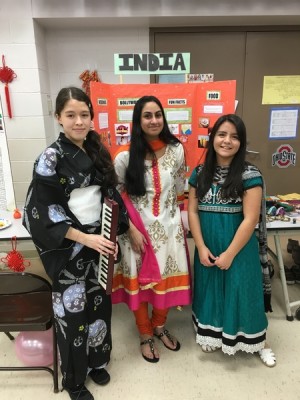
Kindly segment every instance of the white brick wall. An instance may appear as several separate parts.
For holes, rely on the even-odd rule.
[[[113,54],[119,52],[149,52],[148,28],[106,29],[88,29],[84,30],[66,29],[52,29],[46,30],[31,18],[19,19],[10,14],[10,18],[0,19],[0,55],[4,54],[6,58],[6,64],[16,72],[17,77],[9,86],[11,99],[13,118],[8,118],[4,95],[4,85],[0,85],[0,94],[2,99],[4,116],[15,194],[17,205],[23,204],[31,177],[33,163],[35,159],[45,147],[54,141],[59,131],[59,127],[50,111],[55,109],[55,97],[61,87],[70,85],[81,86],[82,82],[79,78],[80,73],[85,69],[96,69],[105,83],[119,83],[119,77],[114,75]],[[148,83],[150,78],[146,75],[124,77],[124,83]]]

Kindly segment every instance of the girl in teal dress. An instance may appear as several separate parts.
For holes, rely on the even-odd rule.
[[[220,348],[226,354],[233,355],[239,350],[258,354],[265,365],[272,367],[276,365],[275,355],[266,343],[267,318],[265,314],[262,267],[260,258],[258,241],[254,231],[260,218],[264,184],[260,171],[254,166],[245,161],[246,149],[246,129],[242,120],[234,114],[220,116],[213,127],[210,136],[205,163],[195,168],[190,178],[188,214],[190,229],[195,242],[194,277],[193,321],[196,332],[196,340],[204,352],[212,352]]]

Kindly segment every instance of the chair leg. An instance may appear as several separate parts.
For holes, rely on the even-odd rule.
[[[58,363],[57,348],[56,331],[54,323],[53,324],[52,328],[53,330],[53,376],[54,388],[54,392],[57,393],[59,392],[58,383]]]
[[[10,340],[14,340],[15,338],[8,332],[4,332],[6,335]]]

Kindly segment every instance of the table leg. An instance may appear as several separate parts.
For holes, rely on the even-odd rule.
[[[278,234],[274,234],[274,239],[279,268],[280,275],[283,292],[286,309],[286,314],[287,312],[286,319],[289,321],[293,321],[294,318],[292,314],[290,304],[287,286],[286,278],[284,268],[284,263],[283,261],[281,248],[280,239]]]

